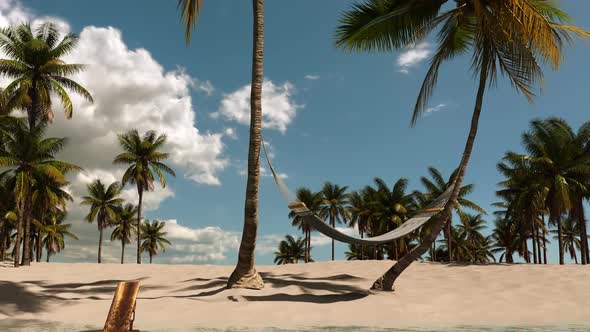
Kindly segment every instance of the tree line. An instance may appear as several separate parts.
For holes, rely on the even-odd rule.
[[[491,215],[467,197],[475,190],[473,183],[461,187],[453,214],[423,259],[440,262],[477,263],[503,262],[514,263],[516,254],[526,263],[547,264],[548,246],[552,240],[557,242],[559,264],[564,264],[565,252],[574,263],[589,264],[589,255],[584,203],[590,199],[590,122],[584,123],[576,132],[563,118],[552,118],[532,120],[529,128],[522,136],[522,146],[525,153],[506,152],[497,167],[503,178],[496,193],[500,201],[493,204],[495,210]],[[334,227],[336,223],[358,229],[360,237],[374,237],[392,231],[439,196],[453,184],[457,173],[456,169],[447,179],[437,168],[429,167],[427,176],[420,177],[423,190],[408,191],[408,179],[403,178],[390,185],[380,178],[375,178],[373,184],[356,191],[348,191],[348,187],[326,182],[320,191],[315,192],[308,188],[297,189],[296,196],[312,211]],[[350,245],[345,255],[348,260],[381,259],[397,260],[426,238],[430,229],[427,223],[414,233],[385,245],[367,246]],[[311,228],[303,219],[291,212],[292,225],[303,231],[303,238],[285,237],[275,253],[275,263],[282,264],[311,261]],[[484,234],[489,225],[488,218],[493,218],[489,235]],[[334,258],[334,246],[332,242],[332,261]]]

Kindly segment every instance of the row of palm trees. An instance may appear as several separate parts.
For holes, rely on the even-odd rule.
[[[165,245],[171,245],[170,241],[165,238],[166,234],[163,230],[165,223],[155,220],[151,222],[144,220],[139,224],[139,206],[129,203],[124,203],[124,199],[120,198],[123,186],[117,181],[112,183],[107,187],[98,179],[87,185],[88,195],[82,198],[82,205],[89,205],[89,212],[86,217],[86,221],[91,222],[96,221],[99,234],[98,251],[98,263],[102,263],[102,255],[103,233],[109,226],[113,228],[110,238],[111,241],[121,241],[121,264],[124,264],[125,246],[131,243],[132,235],[143,240],[138,249],[139,254],[147,251],[150,258],[150,265],[152,262],[152,257],[160,251],[165,251]]]
[[[493,205],[498,209],[494,212],[495,220],[489,236],[483,234],[488,224],[484,218],[486,213],[481,207],[466,197],[473,191],[474,185],[467,185],[460,188],[454,215],[459,219],[455,225],[451,216],[443,232],[443,239],[433,242],[426,259],[434,261],[473,263],[486,263],[498,260],[513,264],[516,254],[527,263],[547,264],[547,252],[550,234],[556,242],[559,253],[559,263],[563,265],[566,251],[574,263],[589,264],[588,240],[583,202],[590,199],[590,122],[585,123],[575,132],[563,118],[553,118],[532,120],[529,130],[522,135],[522,144],[526,154],[507,152],[497,167],[505,179],[499,183],[500,189],[497,194],[501,201]],[[407,192],[407,179],[399,179],[390,187],[381,178],[376,178],[373,185],[357,191],[347,192],[347,188],[327,182],[320,191],[314,192],[307,188],[297,190],[297,198],[334,227],[336,222],[358,228],[360,236],[378,236],[394,229],[441,194],[453,184],[457,171],[445,179],[439,170],[431,166],[428,177],[421,177],[423,191]],[[425,226],[415,233],[386,245],[371,247],[350,245],[346,257],[351,260],[362,259],[390,259],[397,260],[414,248],[428,235],[430,228]],[[311,227],[302,219],[291,212],[292,224],[303,232],[303,239],[288,238],[280,243],[275,262],[281,264],[303,261],[310,262]],[[332,242],[332,259],[334,259],[334,247]]]

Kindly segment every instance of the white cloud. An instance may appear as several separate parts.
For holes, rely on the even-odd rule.
[[[166,220],[164,229],[167,233],[167,237],[172,243],[171,248],[166,251],[166,255],[172,263],[210,263],[222,261],[227,258],[228,251],[236,251],[239,247],[239,238],[240,234],[235,232],[228,232],[218,227],[209,227],[193,229],[179,224],[176,220]]]
[[[294,89],[294,85],[288,82],[278,85],[271,81],[265,80],[263,84],[262,110],[263,116],[262,123],[264,128],[273,129],[285,133],[289,124],[293,121],[297,113],[303,106],[297,104],[292,100]],[[245,125],[249,125],[250,121],[250,85],[248,84],[237,90],[224,96],[218,111],[211,114],[211,118],[221,118],[225,120],[232,121]]]
[[[416,66],[428,58],[432,53],[431,45],[425,42],[418,44],[410,47],[400,54],[397,60],[397,64],[401,73],[408,74],[410,68]]]
[[[204,81],[198,81],[194,83],[194,86],[196,89],[205,93],[209,96],[213,95],[215,89],[211,82],[208,80]]]
[[[307,74],[309,75],[305,75],[304,78],[308,80],[319,80],[321,76],[317,75]]]
[[[443,103],[441,103],[433,107],[427,108],[425,112],[426,114],[426,115],[437,112],[441,111],[447,107],[447,105]]]
[[[225,128],[224,131],[224,135],[229,138],[236,140],[238,137],[235,128]]]

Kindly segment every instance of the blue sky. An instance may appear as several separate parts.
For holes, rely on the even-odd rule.
[[[402,176],[410,179],[410,189],[420,189],[418,178],[426,174],[428,166],[436,166],[447,176],[458,164],[467,132],[476,90],[467,58],[448,63],[442,69],[438,87],[430,105],[433,109],[413,128],[409,127],[412,108],[426,69],[427,59],[416,61],[432,50],[432,44],[421,45],[410,54],[406,51],[378,54],[352,54],[334,48],[333,34],[340,13],[348,8],[352,2],[338,0],[308,1],[266,1],[264,78],[274,83],[295,114],[286,125],[284,132],[268,127],[263,133],[272,146],[275,166],[287,175],[286,183],[293,189],[304,185],[318,190],[324,181],[330,181],[356,189],[368,184],[378,175],[391,183]],[[223,152],[217,157],[226,161],[225,167],[214,172],[220,183],[216,185],[195,182],[181,175],[168,183],[175,196],[161,201],[159,208],[148,212],[147,218],[173,219],[191,230],[215,225],[225,232],[239,232],[242,226],[245,177],[240,173],[247,157],[247,126],[212,114],[220,111],[222,102],[249,83],[251,54],[251,4],[247,1],[205,1],[203,12],[189,48],[185,46],[183,33],[174,1],[109,0],[86,2],[67,0],[6,2],[8,6],[0,7],[4,15],[18,6],[31,17],[51,16],[67,22],[73,32],[79,33],[88,26],[116,28],[129,50],[145,49],[165,72],[182,70],[199,83],[190,92],[196,127],[201,134],[223,132],[228,128],[235,129],[236,140],[228,135],[222,136]],[[558,73],[547,70],[542,94],[532,106],[504,80],[486,94],[479,134],[465,182],[476,184],[476,190],[470,198],[491,212],[499,177],[495,166],[506,150],[519,150],[520,136],[533,118],[561,115],[575,128],[588,120],[587,79],[589,74],[590,42],[576,42],[575,46],[567,50],[564,63]],[[267,236],[269,241],[285,234],[298,234],[286,217],[289,210],[269,176],[261,180],[260,213],[260,236]],[[568,0],[561,3],[579,27],[590,28],[590,2]],[[215,259],[189,262],[232,264],[236,258],[235,250],[231,249]],[[317,261],[329,259],[329,246],[319,244],[312,254]],[[268,250],[258,255],[259,264],[272,264],[272,256]],[[210,95],[201,88],[207,81],[215,89]],[[338,245],[337,258],[342,259],[345,245]],[[101,80],[125,80],[104,75]],[[168,262],[167,253],[158,258],[160,262]],[[556,250],[552,250],[550,258],[556,261]],[[74,121],[63,126],[75,126]]]

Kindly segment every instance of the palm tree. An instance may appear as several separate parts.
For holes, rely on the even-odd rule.
[[[421,182],[426,191],[424,192],[415,192],[415,198],[417,199],[421,206],[425,206],[445,192],[449,188],[453,186],[459,169],[458,168],[453,171],[446,181],[444,177],[440,171],[434,167],[429,167],[428,170],[431,179],[425,177],[421,177]],[[482,214],[486,213],[484,209],[472,201],[466,198],[469,195],[473,192],[475,186],[471,183],[460,188],[457,199],[457,203],[454,208],[454,211],[461,217],[464,213],[464,209],[469,209]],[[447,239],[447,245],[449,258],[449,262],[452,261],[452,245],[449,234],[451,234],[452,222],[452,216],[450,214],[446,227],[445,235]]]
[[[260,157],[262,137],[262,96],[263,74],[264,44],[264,0],[252,0],[253,8],[253,37],[251,91],[250,100],[251,106],[248,157],[248,167],[244,215],[244,224],[238,258],[238,262],[227,283],[227,288],[246,288],[261,289],[264,285],[262,278],[256,271],[254,254],[256,243],[258,224],[258,205],[260,170]],[[179,0],[178,5],[181,9],[185,27],[187,44],[190,40],[191,30],[195,24],[201,9],[202,0]]]
[[[373,214],[374,220],[380,223],[373,228],[379,230],[379,234],[382,234],[398,227],[405,221],[412,212],[413,202],[413,194],[406,194],[408,180],[404,178],[397,180],[390,190],[384,179],[374,178],[375,187],[372,191],[372,199],[370,203]],[[392,246],[389,258],[399,260],[399,254],[408,251],[407,237],[392,242]]]
[[[9,180],[6,176],[0,176],[0,262],[5,259],[5,255],[11,244],[11,236],[16,228],[16,219],[12,217],[17,215],[14,211],[16,207],[14,199],[15,198],[14,191]]]
[[[141,230],[143,241],[141,247],[141,251],[148,251],[150,259],[149,262],[152,263],[152,257],[157,254],[160,249],[163,253],[165,250],[165,245],[171,245],[170,241],[164,237],[168,234],[162,230],[165,226],[165,223],[155,220],[151,223],[146,220],[141,226]]]
[[[310,210],[316,214],[320,212],[322,201],[322,192],[313,193],[312,191],[306,188],[299,188],[296,192],[296,196],[298,201],[303,202]],[[311,243],[311,231],[313,230],[310,224],[303,218],[297,215],[292,211],[289,214],[289,218],[293,219],[292,225],[297,227],[303,231],[305,240],[305,263],[309,262]]]
[[[123,199],[118,197],[121,192],[121,187],[120,183],[116,181],[112,183],[107,187],[98,179],[87,185],[88,196],[83,196],[81,204],[89,206],[89,212],[86,217],[86,221],[91,223],[96,220],[99,233],[98,254],[98,263],[101,263],[103,232],[104,229],[109,226],[110,221],[116,220],[116,212],[117,208],[123,201]]]
[[[533,120],[529,131],[523,134],[522,141],[524,148],[530,153],[526,155],[507,152],[505,159],[516,167],[530,170],[534,183],[546,192],[545,204],[550,214],[550,223],[557,225],[557,234],[560,264],[564,264],[564,251],[562,231],[562,216],[567,212],[572,212],[580,224],[585,224],[584,217],[579,214],[583,212],[583,208],[579,211],[579,203],[587,190],[585,185],[590,179],[590,164],[589,159],[590,151],[586,151],[578,136],[564,120],[559,118],[550,118],[543,120]],[[582,127],[581,132],[590,131],[590,123]]]
[[[320,210],[320,216],[325,220],[329,220],[330,225],[334,228],[336,222],[342,223],[347,222],[350,218],[350,214],[348,210],[348,195],[346,194],[347,186],[341,187],[326,181],[321,191],[323,198]],[[334,239],[332,239],[332,260],[335,260],[334,249]]]
[[[115,219],[111,221],[111,224],[114,228],[111,234],[111,241],[117,240],[121,241],[122,248],[121,253],[121,264],[124,264],[124,257],[125,245],[131,243],[131,233],[136,233],[137,229],[134,224],[136,221],[137,211],[137,207],[129,203],[124,206],[118,206],[115,211],[116,215]]]
[[[71,118],[73,111],[73,106],[66,89],[74,92],[92,103],[92,97],[86,89],[68,77],[83,70],[85,66],[78,64],[67,64],[61,59],[75,49],[78,43],[78,36],[71,33],[61,37],[57,26],[52,23],[44,23],[33,29],[29,23],[0,29],[0,48],[10,59],[0,59],[0,74],[10,78],[14,79],[5,89],[4,93],[8,100],[8,104],[14,106],[18,105],[26,110],[30,128],[34,128],[38,121],[50,120],[54,117],[51,108],[51,95],[55,94],[59,99],[65,111],[67,118]]]
[[[460,237],[465,239],[470,242],[473,250],[472,255],[474,258],[477,256],[476,251],[480,249],[480,246],[486,242],[486,238],[481,232],[487,228],[486,222],[483,218],[482,214],[475,215],[467,214],[463,214],[461,218],[461,223],[456,227]]]
[[[563,250],[566,251],[567,250],[569,254],[571,259],[574,260],[575,264],[578,264],[578,261],[576,251],[582,249],[582,244],[579,238],[579,225],[576,221],[574,217],[570,216],[563,221],[561,232],[562,238],[562,242]],[[550,232],[555,234],[558,234],[557,229]],[[557,235],[553,239],[558,239]]]
[[[274,253],[275,255],[274,263],[279,265],[286,264],[297,264],[301,260],[306,260],[305,247],[305,240],[301,238],[294,239],[291,235],[287,235],[285,239],[280,242],[278,247],[278,251]]]
[[[517,251],[518,243],[519,242],[518,235],[515,229],[515,225],[507,218],[499,218],[494,221],[494,229],[491,237],[493,241],[493,246],[492,253],[500,253],[499,261],[501,262],[505,259],[507,263],[514,263],[513,253]]]
[[[47,215],[59,211],[65,211],[66,207],[67,201],[73,201],[73,199],[69,193],[64,190],[64,187],[69,183],[64,180],[58,181],[42,173],[33,173],[34,181],[32,199],[34,210],[37,214],[36,218],[41,225],[45,225]],[[36,229],[36,261],[39,262],[42,256],[41,229]]]
[[[66,212],[58,211],[51,214],[46,225],[37,224],[41,227],[43,236],[42,242],[47,250],[46,258],[46,262],[48,262],[51,254],[59,253],[63,249],[65,248],[65,236],[69,237],[73,239],[78,240],[77,236],[70,231],[72,224],[63,224],[66,217]]]
[[[440,67],[447,60],[472,52],[472,70],[479,78],[477,93],[471,125],[449,203],[435,218],[431,225],[433,229],[428,238],[399,261],[374,283],[373,288],[391,291],[398,276],[413,262],[429,249],[450,216],[458,196],[476,136],[486,87],[489,83],[495,82],[499,72],[507,76],[514,87],[532,101],[534,97],[533,85],[542,77],[542,64],[549,63],[556,69],[561,62],[564,43],[571,40],[571,34],[590,37],[590,33],[561,23],[569,20],[567,16],[555,3],[535,1],[507,0],[488,1],[484,0],[456,1],[453,7],[446,6],[447,0],[427,1],[403,0],[367,0],[362,4],[357,4],[343,14],[336,36],[336,45],[342,48],[359,51],[389,51],[412,45],[426,38],[430,32],[438,31],[438,46],[418,96],[412,120],[413,125],[424,112],[436,85]]]
[[[28,128],[24,123],[15,123],[9,131],[4,131],[3,148],[0,152],[0,166],[8,167],[7,175],[11,175],[14,182],[14,190],[18,220],[15,248],[19,248],[22,240],[23,248],[22,265],[30,265],[31,259],[31,240],[32,203],[34,174],[42,174],[60,183],[65,182],[64,173],[73,170],[80,170],[78,166],[62,161],[56,160],[54,156],[61,151],[67,142],[66,138],[43,138],[47,126],[43,123],[39,123],[35,128]],[[20,258],[18,250],[16,250],[15,265],[16,267]],[[21,233],[25,235],[21,240]]]
[[[369,190],[367,189],[358,192],[356,191],[349,194],[349,208],[350,214],[349,227],[358,227],[360,236],[362,239],[369,229],[369,227],[373,213],[371,209]],[[365,250],[365,246],[360,244],[360,247],[354,246],[348,246],[351,253],[357,253],[352,249],[359,249],[360,251],[358,258],[362,260],[365,256],[364,252]]]
[[[166,181],[165,172],[175,177],[175,172],[168,166],[163,161],[170,157],[168,153],[159,151],[165,145],[167,138],[165,134],[159,135],[154,131],[147,131],[142,138],[137,130],[132,130],[119,136],[119,142],[124,152],[115,157],[114,164],[130,164],[123,176],[122,183],[124,187],[127,183],[136,184],[139,199],[137,213],[137,230],[141,227],[143,196],[144,192],[154,190],[154,172],[159,179],[162,188],[166,188]],[[137,232],[137,264],[141,264],[141,232]]]

